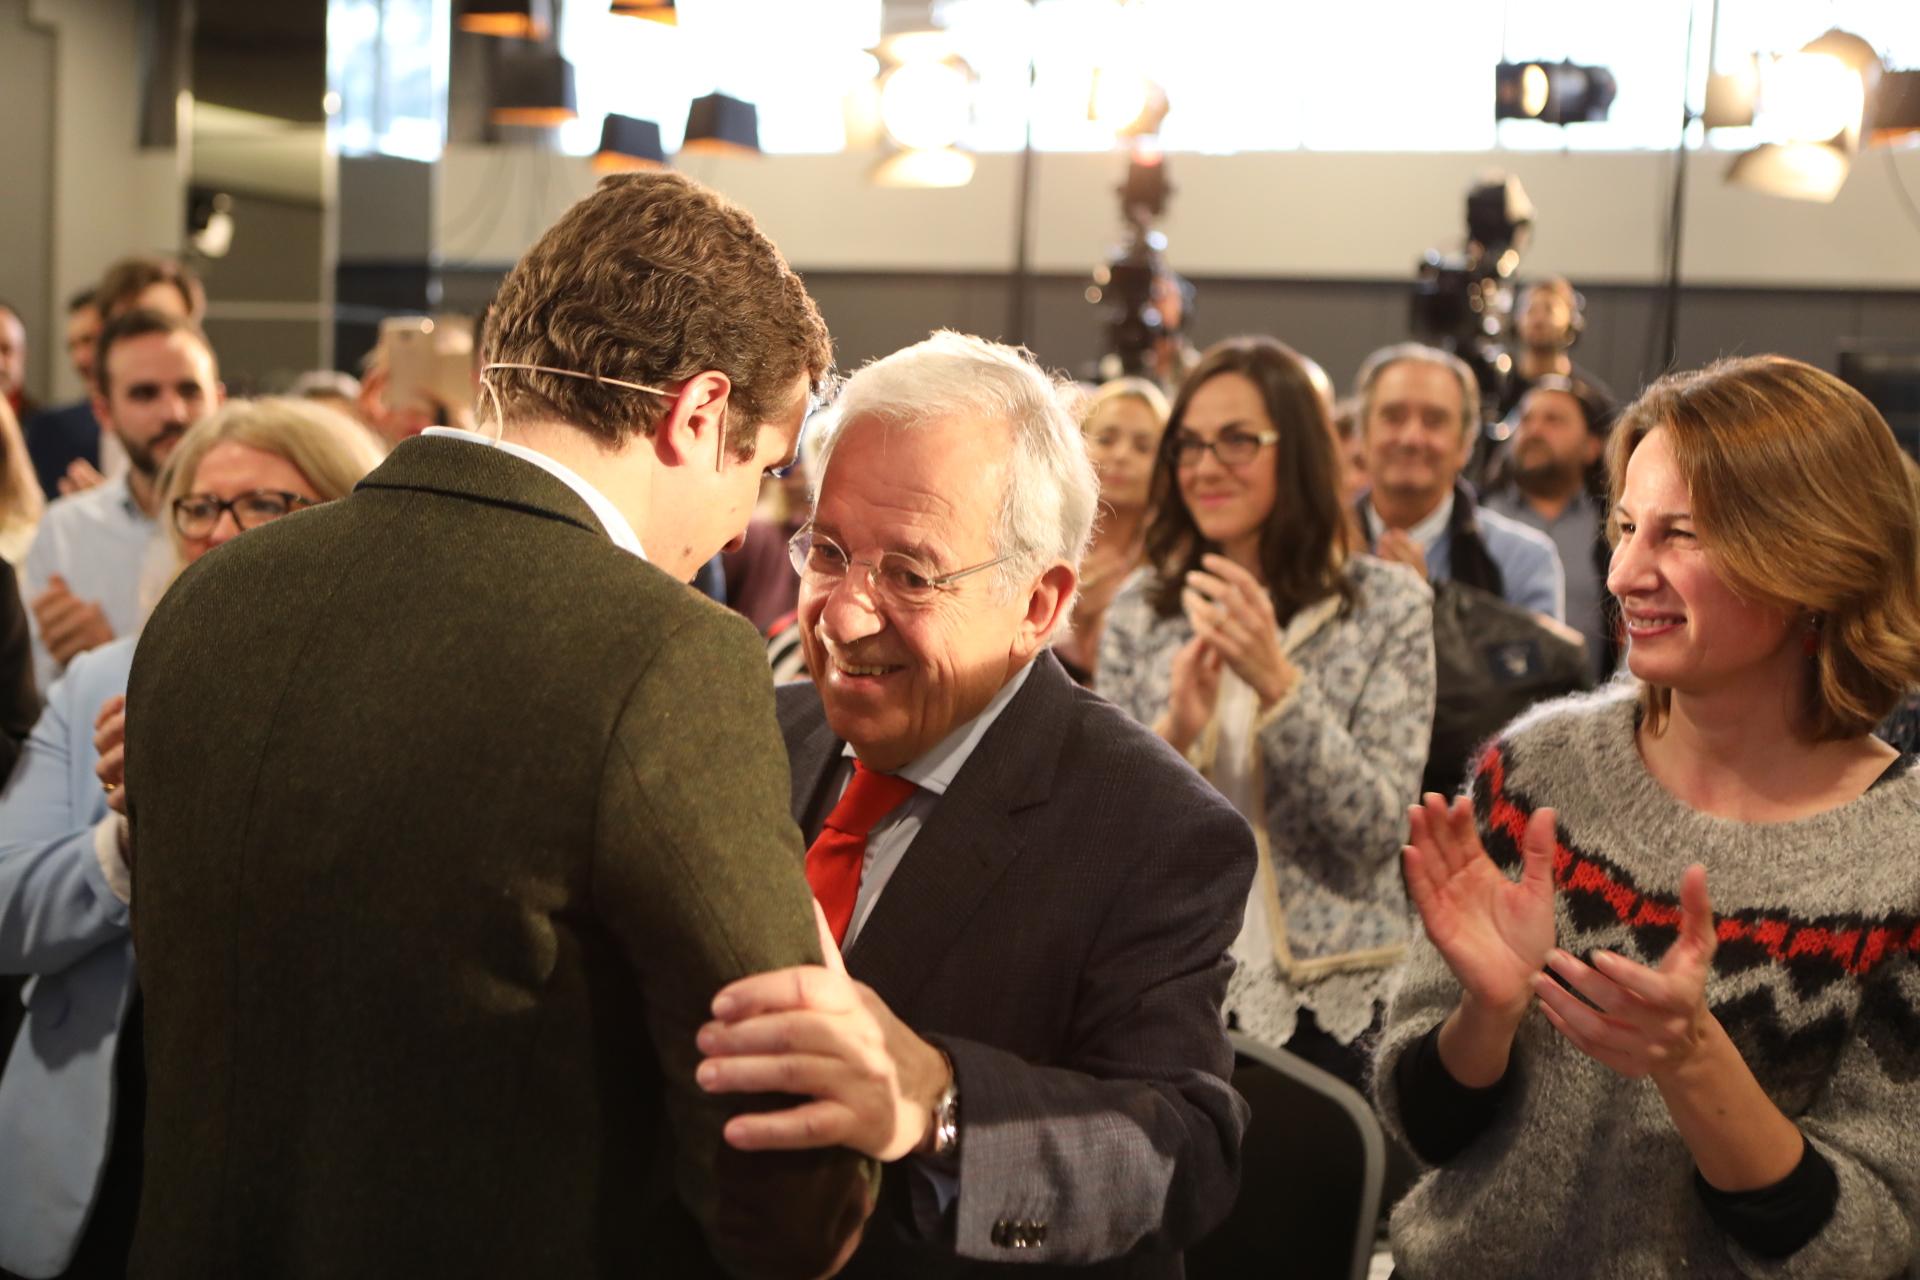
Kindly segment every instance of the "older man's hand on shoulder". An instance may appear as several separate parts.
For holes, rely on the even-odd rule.
[[[783,1111],[744,1114],[731,1119],[724,1130],[728,1143],[743,1150],[801,1149],[842,1145],[883,1161],[895,1161],[930,1146],[938,1101],[953,1081],[952,1068],[945,1055],[902,1023],[870,987],[851,978],[817,904],[824,965],[793,967],[747,977],[724,988],[713,1001],[714,1020],[701,1029],[697,1043],[705,1056],[696,1079],[708,1092],[785,1093],[808,1096],[813,1100]]]

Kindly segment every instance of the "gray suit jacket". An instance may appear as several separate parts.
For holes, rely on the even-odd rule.
[[[842,1150],[745,1157],[720,1139],[728,1115],[769,1101],[710,1097],[694,1085],[695,1035],[719,986],[745,974],[819,959],[762,652],[754,628],[614,545],[578,495],[537,466],[470,442],[425,438],[405,443],[348,498],[287,517],[212,552],[180,577],[142,633],[129,688],[127,771],[135,858],[134,933],[145,1003],[149,1107],[135,1274],[145,1277],[569,1276],[817,1275],[856,1228],[870,1189],[867,1166]]]
[[[951,1055],[960,1093],[959,1195],[947,1222],[935,1222],[925,1178],[904,1166],[888,1173],[881,1205],[846,1276],[939,1278],[1015,1270],[1029,1277],[1076,1265],[1102,1277],[1179,1277],[1182,1254],[1232,1207],[1247,1107],[1228,1084],[1233,1060],[1219,1011],[1254,864],[1254,839],[1240,816],[1158,738],[1070,680],[1051,653],[1042,653],[1030,678],[980,742],[909,848],[846,957],[851,976],[870,984],[900,1018]],[[810,683],[779,688],[778,711],[793,767],[793,812],[811,838],[828,810],[842,748]]]

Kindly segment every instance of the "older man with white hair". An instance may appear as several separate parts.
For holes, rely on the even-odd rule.
[[[1071,605],[1097,499],[1097,482],[1063,390],[1017,349],[943,332],[855,374],[815,455],[817,511],[792,542],[802,584],[798,620],[813,682],[782,688],[778,712],[791,759],[793,813],[811,839],[806,868],[831,939],[827,964],[754,976],[722,990],[700,1039],[704,1088],[805,1095],[801,1106],[731,1121],[727,1141],[746,1150],[843,1144],[903,1166],[885,1179],[881,1206],[845,1275],[939,1277],[992,1273],[1018,1262],[1084,1266],[1100,1276],[1178,1277],[1182,1250],[1210,1230],[1232,1204],[1246,1106],[1227,1083],[1233,1061],[1220,1013],[1232,941],[1254,868],[1254,839],[1240,816],[1156,737],[1071,681],[1046,646]]]

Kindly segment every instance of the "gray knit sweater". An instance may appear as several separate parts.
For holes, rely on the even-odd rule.
[[[1692,811],[1665,791],[1646,770],[1634,745],[1635,687],[1626,683],[1543,706],[1512,725],[1476,766],[1472,795],[1481,836],[1494,860],[1517,876],[1519,835],[1535,806],[1557,808],[1556,941],[1578,956],[1603,948],[1656,964],[1676,936],[1678,880],[1691,861],[1706,865],[1720,938],[1706,997],[1763,1087],[1837,1173],[1839,1193],[1831,1219],[1809,1242],[1782,1260],[1748,1254],[1710,1219],[1694,1186],[1695,1167],[1651,1081],[1625,1079],[1571,1047],[1535,1009],[1517,1036],[1508,1093],[1492,1125],[1406,1196],[1391,1222],[1395,1262],[1415,1280],[1569,1277],[1793,1277],[1870,1280],[1902,1275],[1920,1254],[1920,770],[1885,781],[1846,806],[1805,819],[1774,824],[1740,824]],[[1379,1048],[1375,1086],[1390,1126],[1402,1125],[1396,1063],[1455,1006],[1460,988],[1424,935],[1414,945]]]

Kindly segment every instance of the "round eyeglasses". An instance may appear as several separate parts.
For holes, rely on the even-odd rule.
[[[211,536],[224,513],[231,513],[236,527],[244,532],[284,516],[297,508],[314,505],[314,500],[292,492],[260,489],[240,494],[228,501],[211,494],[188,494],[173,500],[172,509],[174,527],[183,538],[199,540]]]
[[[972,566],[942,574],[915,557],[902,552],[885,552],[875,561],[856,560],[829,537],[810,526],[804,526],[788,541],[789,559],[803,580],[821,589],[831,590],[847,579],[857,565],[865,569],[870,592],[877,600],[910,609],[924,606],[960,580],[1005,562],[1009,557],[1004,555]]]

